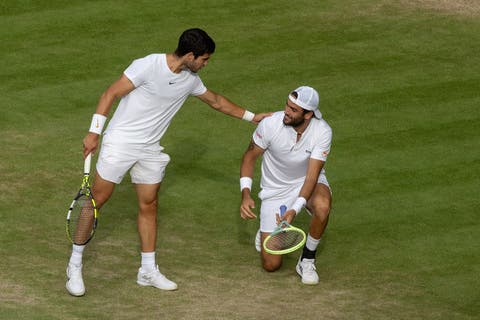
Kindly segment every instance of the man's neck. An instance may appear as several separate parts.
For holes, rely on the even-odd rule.
[[[312,119],[306,119],[302,124],[296,127],[294,127],[294,129],[297,133],[297,135],[302,135],[308,126],[311,120]]]
[[[185,67],[184,62],[182,58],[177,56],[173,53],[170,53],[166,55],[166,58],[167,64],[170,69],[173,73],[180,73]]]

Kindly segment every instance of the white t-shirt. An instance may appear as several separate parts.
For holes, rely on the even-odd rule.
[[[271,117],[264,118],[257,127],[253,135],[253,142],[264,150],[261,169],[262,171],[261,186],[262,190],[259,195],[262,200],[272,198],[278,198],[286,196],[291,192],[303,184],[305,179],[309,160],[311,158],[326,161],[330,150],[332,135],[332,130],[325,120],[321,119],[312,118],[308,126],[302,135],[300,140],[297,143],[297,132],[290,126],[283,125],[284,111],[274,113]]]
[[[122,98],[105,132],[111,142],[123,144],[153,144],[158,143],[170,124],[172,119],[190,95],[197,96],[205,93],[207,89],[197,74],[187,70],[183,70],[179,73],[173,73],[167,65],[166,54],[153,54],[133,61],[129,67],[124,71],[124,75],[131,80],[135,87],[130,93]]]

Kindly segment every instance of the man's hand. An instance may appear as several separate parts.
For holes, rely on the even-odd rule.
[[[257,124],[263,119],[266,117],[268,117],[272,115],[274,113],[270,112],[268,113],[261,113],[255,114],[255,115],[252,121],[250,122]]]
[[[83,140],[83,153],[84,159],[89,155],[87,154],[93,153],[95,152],[97,148],[99,143],[99,137],[101,136],[95,133],[89,132],[85,137]]]
[[[294,219],[296,215],[296,212],[292,209],[290,209],[286,211],[282,217],[281,218],[279,213],[276,213],[276,215],[277,225],[281,223],[282,221],[286,221],[287,223],[291,224]]]
[[[255,219],[257,217],[256,216],[252,210],[253,209],[255,208],[255,204],[253,199],[249,196],[242,196],[242,201],[240,209],[240,214],[243,220],[251,219]]]

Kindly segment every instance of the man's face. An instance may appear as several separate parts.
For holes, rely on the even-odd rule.
[[[303,108],[300,107],[292,102],[288,99],[285,108],[285,114],[283,119],[283,123],[288,126],[297,127],[303,124],[305,120],[305,114]]]
[[[208,64],[208,61],[211,55],[212,54],[207,53],[206,54],[199,56],[196,59],[194,58],[190,61],[187,63],[187,68],[191,71],[195,73],[197,73],[197,72]]]

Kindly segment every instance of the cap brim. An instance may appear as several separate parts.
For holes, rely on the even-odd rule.
[[[305,110],[312,111],[313,111],[316,118],[320,119],[322,118],[322,114],[317,107],[315,110],[311,110],[312,107],[305,104],[304,103],[293,96],[289,94],[288,98],[289,100]]]
[[[322,114],[317,108],[315,111],[314,109],[314,114],[316,118],[320,119],[322,118]]]

